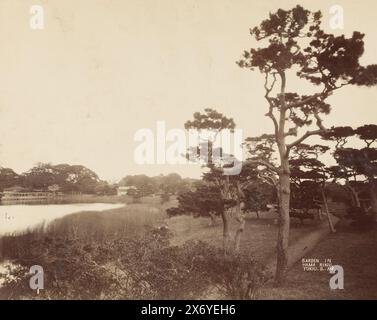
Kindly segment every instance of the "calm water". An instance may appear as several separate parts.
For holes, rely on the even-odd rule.
[[[125,205],[123,204],[93,203],[89,203],[85,204],[61,204],[39,205],[27,205],[23,204],[17,205],[0,205],[0,236],[6,233],[12,233],[26,230],[30,227],[34,227],[44,222],[48,223],[57,218],[70,214],[83,211],[101,211],[121,207]]]

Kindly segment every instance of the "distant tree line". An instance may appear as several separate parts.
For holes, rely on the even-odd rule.
[[[22,174],[17,174],[13,169],[0,167],[0,192],[7,188],[18,187],[22,187],[31,190],[46,190],[58,192],[69,193],[96,194],[107,195],[117,194],[116,185],[112,185],[105,181],[101,180],[95,172],[82,165],[76,165],[62,164],[54,165],[47,163],[38,163],[38,164]]]
[[[129,195],[136,198],[146,197],[155,194],[160,195],[162,199],[168,200],[169,196],[188,191],[195,180],[190,178],[183,178],[178,174],[174,173],[150,177],[146,175],[128,175],[121,179],[119,183],[115,184],[111,184],[106,181],[100,179],[96,173],[83,165],[79,165],[59,164],[55,165],[48,163],[39,163],[24,173],[19,174],[10,168],[0,167],[0,192],[7,188],[20,187],[30,190],[42,190],[66,193],[85,194],[112,195],[116,195],[118,187],[130,187],[129,191]]]

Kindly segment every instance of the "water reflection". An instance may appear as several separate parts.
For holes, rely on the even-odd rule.
[[[32,204],[22,204],[0,205],[0,235],[17,232],[24,231],[28,229],[39,225],[43,223],[48,223],[58,218],[60,218],[66,215],[83,211],[101,211],[121,207],[125,204],[95,203],[56,204],[42,204],[33,202]]]

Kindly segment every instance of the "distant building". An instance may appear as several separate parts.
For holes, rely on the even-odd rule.
[[[9,188],[5,188],[1,194],[1,201],[10,201],[19,200],[23,201],[32,200],[41,200],[50,198],[54,196],[55,194],[54,192],[39,190],[31,190],[18,186],[17,186]]]
[[[118,196],[127,195],[128,191],[130,190],[134,190],[138,189],[134,186],[121,186],[117,188],[117,194]]]

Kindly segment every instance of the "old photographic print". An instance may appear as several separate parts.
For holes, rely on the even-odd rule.
[[[237,314],[237,300],[377,300],[377,5],[376,1],[286,0],[0,0],[0,300],[144,300],[137,311],[139,315],[174,318],[180,313],[218,318]],[[175,307],[174,301],[198,301],[181,308]],[[170,304],[158,307],[153,301],[170,300]],[[219,302],[211,305],[199,304],[207,300]]]

